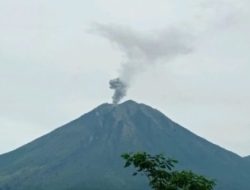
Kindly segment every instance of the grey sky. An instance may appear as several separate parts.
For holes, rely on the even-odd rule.
[[[245,0],[195,0],[191,2],[177,0],[129,0],[125,1],[117,0],[106,1],[102,0],[85,1],[75,0],[70,1],[62,0],[49,1],[49,0],[26,1],[10,0],[6,1],[0,0],[0,105],[0,154],[9,151],[32,140],[77,117],[104,102],[111,102],[112,92],[109,88],[108,81],[118,76],[124,58],[123,53],[106,39],[89,32],[89,28],[95,23],[105,24],[130,28],[140,34],[146,35],[149,39],[153,31],[163,31],[167,28],[172,27],[183,28],[194,36],[192,53],[182,56],[170,61],[166,64],[158,64],[145,70],[137,75],[128,92],[126,99],[131,99],[148,104],[158,109],[177,122],[199,135],[217,144],[242,155],[250,155],[250,119],[248,115],[250,108],[249,72],[250,68],[249,60],[250,28],[249,23],[250,13],[249,9],[250,3]]]

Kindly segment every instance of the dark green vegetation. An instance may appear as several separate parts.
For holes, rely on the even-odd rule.
[[[144,152],[140,153],[131,154],[126,153],[121,156],[126,160],[125,167],[128,167],[132,165],[136,168],[136,172],[133,173],[133,175],[137,175],[139,173],[144,175],[148,177],[150,187],[155,190],[212,190],[215,184],[215,182],[204,177],[196,174],[191,171],[178,171],[174,170],[174,165],[178,162],[172,159],[166,158],[162,155],[153,156],[147,153]]]
[[[131,101],[128,101],[115,107],[110,104],[105,104],[101,105],[92,111],[44,136],[14,151],[0,156],[0,190],[98,190],[102,189],[111,190],[145,190],[149,188],[146,180],[144,176],[132,177],[130,171],[123,168],[123,161],[119,156],[125,152],[132,152],[143,151],[153,154],[161,153],[177,159],[179,162],[177,169],[191,170],[196,173],[216,180],[216,190],[245,190],[250,189],[250,166],[249,162],[237,155],[213,144],[192,133],[186,129],[175,123],[158,111],[148,106]]]

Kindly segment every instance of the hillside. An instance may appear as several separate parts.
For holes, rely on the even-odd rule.
[[[237,190],[250,189],[250,185],[248,181],[250,178],[250,165],[246,160],[239,156],[207,141],[177,124],[155,109],[143,104],[139,104],[133,101],[128,101],[113,107],[113,104],[103,104],[75,120],[32,142],[14,151],[0,156],[0,190],[65,190],[72,189],[98,190],[102,189],[117,190],[138,190],[147,189],[147,185],[143,177],[132,177],[129,170],[123,168],[123,162],[120,156],[123,152],[140,151],[146,151],[150,153],[161,153],[179,160],[178,168],[192,169],[194,171],[212,178],[216,179],[217,183],[216,190]]]
[[[250,162],[250,156],[247,156],[243,158],[245,159],[245,160]]]

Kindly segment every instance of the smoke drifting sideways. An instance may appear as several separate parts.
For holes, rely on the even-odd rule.
[[[135,78],[138,74],[153,65],[158,64],[164,64],[177,57],[181,55],[185,55],[193,51],[192,44],[193,36],[188,32],[184,29],[180,29],[175,27],[170,27],[163,30],[149,33],[144,33],[132,30],[131,28],[118,25],[95,24],[91,31],[106,38],[113,44],[123,53],[123,59],[119,75],[116,79],[110,80],[110,88],[114,89],[113,102],[114,104],[118,104],[125,95],[126,97],[127,88],[131,85]]]

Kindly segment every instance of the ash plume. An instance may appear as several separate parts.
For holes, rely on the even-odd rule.
[[[110,88],[115,90],[114,94],[112,98],[113,100],[113,104],[118,104],[123,97],[126,96],[127,86],[120,78],[117,78],[109,81],[110,87]]]
[[[120,50],[124,54],[119,75],[117,78],[110,81],[110,87],[115,90],[113,97],[113,103],[117,104],[126,94],[128,86],[130,86],[134,79],[139,73],[143,71],[149,67],[158,63],[166,63],[176,57],[190,53],[192,50],[191,44],[192,38],[190,34],[185,31],[186,30],[171,27],[161,31],[152,32],[147,34],[138,32],[131,29],[130,28],[117,25],[113,25],[95,24],[95,25],[92,31],[106,38]]]

